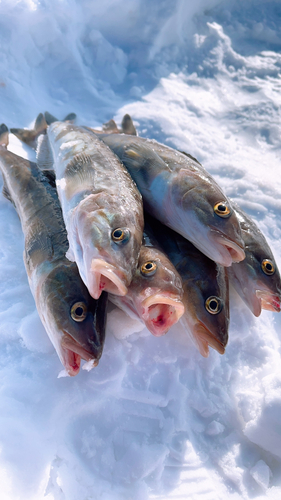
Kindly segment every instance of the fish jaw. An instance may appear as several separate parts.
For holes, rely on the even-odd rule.
[[[142,311],[139,314],[148,329],[153,335],[158,337],[166,334],[171,327],[180,319],[184,312],[184,306],[179,297],[170,295],[164,295],[160,293],[156,293],[143,300],[138,308]]]
[[[245,253],[243,248],[235,242],[225,236],[217,230],[211,228],[209,238],[215,247],[218,254],[213,260],[218,263],[224,266],[224,267],[228,267],[232,265],[232,263],[237,263],[243,261],[245,258]]]
[[[113,294],[123,296],[127,294],[128,290],[126,284],[124,283],[125,279],[121,271],[114,266],[101,259],[93,259],[91,265],[90,273],[88,273],[87,286],[91,295],[94,299],[98,299],[103,291],[106,291]]]
[[[268,290],[256,290],[256,296],[259,301],[260,301],[261,309],[270,310],[268,311],[276,312],[280,312],[281,307],[280,302],[280,295],[276,294],[274,294]]]
[[[87,362],[93,361],[93,367],[97,367],[99,360],[96,358],[81,345],[77,342],[64,330],[61,342],[62,352],[61,354],[62,358],[61,360],[67,372],[70,376],[74,376],[78,374],[80,367],[81,362],[81,358]]]
[[[204,357],[209,357],[209,346],[216,350],[220,354],[224,354],[225,348],[221,342],[217,340],[213,334],[201,323],[197,323],[194,327],[192,332],[196,340],[197,344],[200,354]]]

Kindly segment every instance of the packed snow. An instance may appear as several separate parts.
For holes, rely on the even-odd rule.
[[[0,500],[170,500],[281,499],[281,315],[263,311],[259,318],[254,317],[232,289],[231,294],[231,319],[228,345],[223,356],[212,350],[208,359],[202,358],[181,326],[175,325],[165,337],[155,338],[139,323],[111,305],[103,355],[98,366],[90,371],[87,365],[75,378],[59,376],[63,368],[39,319],[23,265],[23,237],[18,217],[12,205],[0,195],[1,230],[0,238]],[[0,33],[1,47],[0,70],[1,120],[9,127],[30,127],[38,113],[48,110],[60,119],[72,111],[77,113],[79,124],[99,126],[113,117],[119,125],[124,114],[130,113],[140,134],[192,154],[205,166],[227,193],[259,224],[281,266],[281,226],[280,125],[281,85],[281,3],[277,0],[200,0],[196,1],[100,0],[93,2],[85,0],[3,0],[0,5]],[[11,135],[9,150],[33,160],[34,153]]]

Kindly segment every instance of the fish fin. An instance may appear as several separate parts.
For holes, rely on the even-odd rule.
[[[78,116],[74,113],[70,113],[63,119],[63,123],[64,122],[74,123],[77,117]]]
[[[192,155],[187,153],[183,151],[178,150],[178,151],[188,157],[196,162],[200,165],[201,165],[199,161],[194,157]]]
[[[82,153],[74,156],[72,160],[68,164],[65,170],[65,177],[75,177],[80,178],[81,183],[86,180],[90,180],[92,181],[95,175],[95,171],[93,167],[93,158],[90,156]]]
[[[30,130],[27,129],[11,128],[10,131],[12,133],[20,140],[25,143],[29,146],[34,149],[36,149],[37,144],[37,140],[40,135],[46,133],[47,125],[47,123],[42,113],[40,113],[37,117],[35,122],[34,129]]]
[[[54,163],[53,156],[50,145],[48,137],[46,134],[39,136],[37,142],[36,154],[37,164],[38,168],[42,170],[53,170],[53,165]]]
[[[52,115],[47,111],[44,113],[45,119],[45,120],[47,124],[48,125],[52,124],[54,122],[58,121],[58,119]]]
[[[120,133],[116,124],[114,120],[112,119],[106,123],[102,125],[102,128],[104,132],[113,133]]]
[[[50,170],[42,170],[42,172],[47,179],[52,188],[56,188],[56,176],[54,171]]]
[[[34,127],[34,131],[38,137],[41,133],[46,133],[47,125],[46,119],[42,113],[41,113],[37,116]]]
[[[48,235],[44,223],[38,218],[31,226],[25,239],[25,259],[26,263],[31,270],[36,268],[39,264],[47,260],[52,260],[54,253],[54,251],[51,239]]]
[[[0,125],[0,145],[4,146],[6,149],[9,143],[9,131],[6,125],[4,123]]]
[[[122,125],[121,123],[123,133],[127,134],[128,135],[137,135],[137,132],[132,120],[129,114],[125,114],[122,120]]]

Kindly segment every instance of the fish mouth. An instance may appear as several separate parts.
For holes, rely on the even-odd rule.
[[[225,350],[225,346],[203,325],[201,323],[197,323],[192,330],[195,340],[200,353],[204,357],[209,357],[209,346],[216,350],[220,354],[224,354]]]
[[[84,348],[77,342],[65,331],[63,331],[63,335],[61,345],[63,348],[63,358],[62,362],[67,372],[70,376],[74,376],[78,374],[80,367],[82,357],[86,362],[93,361],[93,367],[98,365],[99,360],[94,357],[92,353],[89,352]]]
[[[167,296],[157,293],[150,296],[143,300],[141,304],[142,312],[141,317],[149,331],[155,336],[159,337],[166,334],[171,327],[180,319],[184,312],[185,308],[179,297]]]
[[[243,261],[245,258],[245,253],[243,248],[237,243],[230,239],[226,237],[221,233],[217,230],[211,229],[211,239],[221,247],[218,249],[220,256],[220,260],[216,259],[216,263],[217,262],[225,267],[228,267],[232,265],[232,263],[237,263]]]
[[[267,290],[256,290],[256,296],[260,303],[261,309],[270,310],[268,311],[276,312],[280,312],[281,307],[280,300],[280,296],[281,295],[275,294]]]
[[[122,296],[127,295],[128,289],[124,282],[126,277],[120,278],[117,273],[120,274],[120,270],[117,269],[112,265],[101,259],[93,259],[92,261],[90,274],[89,278],[88,289],[90,294],[94,299],[98,299],[103,291],[107,291],[108,292],[117,295]]]

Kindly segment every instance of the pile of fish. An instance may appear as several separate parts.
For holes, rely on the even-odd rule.
[[[9,135],[6,125],[0,127],[0,167],[4,181],[3,194],[14,204],[20,219],[25,239],[24,262],[39,315],[67,373],[72,376],[79,372],[82,357],[86,362],[83,368],[88,370],[97,365],[102,353],[105,337],[107,297],[129,315],[141,319],[151,333],[156,336],[164,335],[179,319],[202,355],[209,356],[209,345],[223,355],[228,339],[229,311],[229,280],[254,314],[259,317],[262,308],[279,312],[281,292],[280,275],[272,253],[264,237],[254,222],[236,205],[229,200],[212,177],[194,157],[152,140],[139,137],[129,114],[123,118],[120,130],[112,119],[100,130],[74,125],[75,115],[70,113],[62,122],[46,113],[38,116],[33,130],[11,129],[12,133],[36,151],[37,163],[30,162],[8,151]]]

